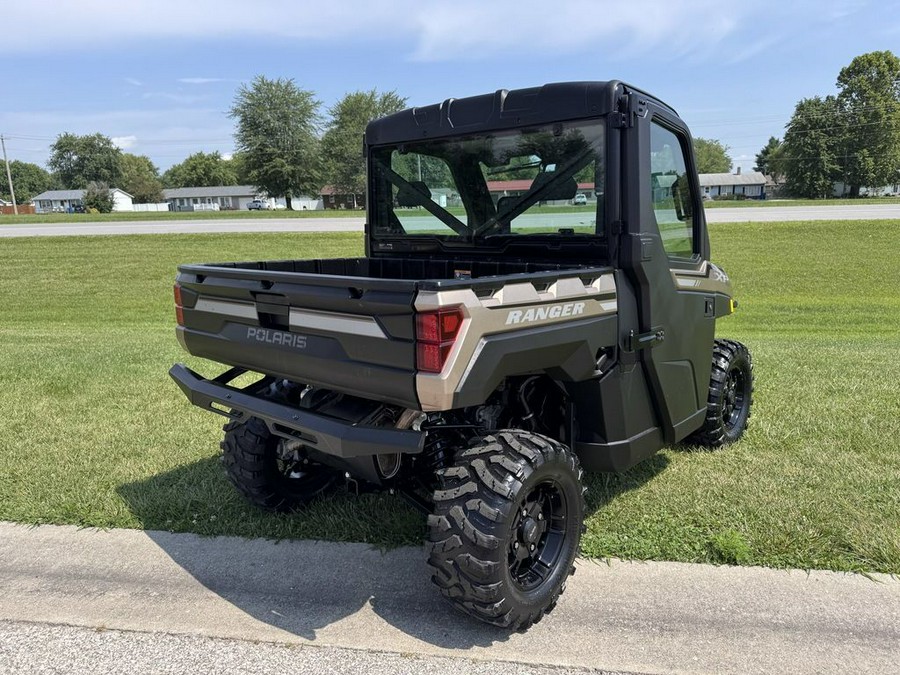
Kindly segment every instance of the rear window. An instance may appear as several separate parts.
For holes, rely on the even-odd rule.
[[[379,148],[373,154],[371,170],[375,180],[373,237],[437,237],[442,239],[476,241],[491,237],[565,234],[602,235],[604,229],[598,218],[605,179],[603,159],[604,125],[602,119],[587,122],[561,123],[474,137],[411,143]]]

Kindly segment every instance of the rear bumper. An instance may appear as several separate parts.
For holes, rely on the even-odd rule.
[[[241,369],[232,369],[209,381],[182,364],[175,364],[168,372],[192,404],[217,413],[236,421],[255,416],[264,421],[272,433],[285,438],[294,439],[319,452],[345,459],[372,455],[400,453],[413,454],[422,452],[425,432],[381,427],[364,427],[265,399],[227,384],[245,371]]]

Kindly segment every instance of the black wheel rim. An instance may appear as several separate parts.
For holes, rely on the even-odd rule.
[[[518,504],[512,522],[508,556],[509,571],[513,583],[524,591],[531,591],[545,583],[557,567],[564,550],[567,537],[568,507],[564,493],[556,483],[547,481],[534,486]]]
[[[727,432],[731,433],[742,428],[746,417],[748,397],[747,386],[748,380],[740,367],[734,367],[729,371],[724,384],[722,408],[723,423]]]

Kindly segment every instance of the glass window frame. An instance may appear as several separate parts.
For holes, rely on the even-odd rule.
[[[699,218],[700,211],[703,207],[699,192],[699,183],[693,163],[688,161],[693,155],[689,143],[689,133],[684,127],[674,123],[664,116],[655,113],[650,120],[650,135],[652,139],[652,129],[654,124],[674,135],[682,154],[692,206],[691,229],[691,245],[692,252],[690,256],[675,254],[666,251],[668,260],[676,267],[691,267],[701,260],[701,230]],[[656,218],[655,211],[651,198],[651,210]],[[648,152],[652,151],[652,141],[648,146]]]

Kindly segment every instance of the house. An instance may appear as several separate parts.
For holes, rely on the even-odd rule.
[[[163,195],[171,211],[230,210],[245,210],[250,202],[259,199],[267,201],[272,209],[286,208],[286,201],[283,197],[269,198],[255,186],[249,185],[232,186],[190,187],[163,189]],[[304,209],[314,210],[324,208],[319,204],[319,200],[301,196],[292,199],[292,207],[299,210]]]
[[[900,184],[892,184],[879,187],[860,187],[858,193],[860,197],[900,196]],[[851,196],[851,187],[843,182],[838,181],[834,183],[833,196],[841,198]]]
[[[321,189],[319,195],[324,209],[349,209],[353,210],[365,208],[365,195],[340,192],[338,189],[328,184]]]
[[[86,190],[49,190],[38,195],[33,198],[36,213],[70,212],[83,207],[83,197]],[[109,188],[113,198],[113,212],[133,211],[133,196],[118,188]]]
[[[163,189],[164,200],[169,204],[170,211],[218,210],[239,210],[246,209],[249,202],[257,199],[259,192],[255,186],[247,185],[232,186],[190,187]]]
[[[739,167],[736,173],[714,173],[698,175],[701,194],[704,199],[712,199],[726,195],[742,195],[746,198],[753,199],[765,199],[766,176],[759,172],[749,171],[742,174]]]
[[[522,195],[529,191],[534,181],[530,179],[518,180],[487,181],[488,190],[495,201],[502,197],[513,197]],[[597,188],[593,182],[577,183],[577,190],[579,194],[584,194],[587,199],[592,201],[596,196]]]

